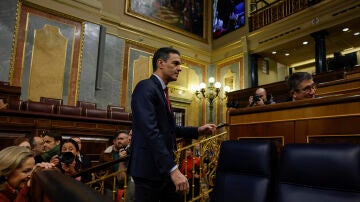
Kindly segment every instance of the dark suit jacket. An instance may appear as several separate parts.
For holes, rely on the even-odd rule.
[[[134,90],[131,103],[132,113],[132,131],[133,133],[131,147],[131,155],[129,167],[130,175],[136,177],[140,177],[152,180],[160,180],[169,176],[169,171],[176,165],[174,161],[174,155],[173,151],[176,150],[176,141],[175,136],[185,138],[198,138],[198,132],[197,127],[180,127],[176,126],[173,114],[169,112],[163,89],[159,80],[153,74],[149,79],[143,80],[138,83]]]

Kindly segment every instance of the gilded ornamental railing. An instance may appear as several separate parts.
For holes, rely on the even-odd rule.
[[[198,141],[191,144],[186,145],[182,142],[178,143],[178,149],[175,155],[176,161],[183,174],[188,177],[190,188],[189,194],[184,194],[184,201],[207,201],[214,185],[215,174],[216,170],[218,157],[221,143],[227,139],[227,132],[222,132],[218,134]],[[126,172],[126,170],[120,170],[116,172],[110,173],[108,168],[113,166],[114,164],[127,160],[125,159],[118,159],[118,160],[100,165],[87,170],[81,173],[87,172],[93,173],[94,180],[87,183],[87,185],[93,188],[97,192],[103,195],[107,195],[112,198],[113,201],[127,201],[127,189],[129,180],[125,176],[124,183],[124,190],[118,190],[116,185],[117,177],[120,174]],[[106,190],[106,183],[112,182],[111,190]]]

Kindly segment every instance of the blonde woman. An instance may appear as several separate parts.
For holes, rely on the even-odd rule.
[[[31,174],[35,167],[51,168],[55,166],[50,163],[40,163],[35,165],[35,160],[32,152],[28,148],[19,146],[12,146],[4,149],[0,151],[0,201],[2,202],[25,201],[29,201],[28,190],[29,192]]]

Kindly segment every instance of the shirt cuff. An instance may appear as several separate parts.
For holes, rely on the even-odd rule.
[[[171,173],[178,168],[178,165],[176,165],[173,167],[172,168],[169,172],[169,175]]]

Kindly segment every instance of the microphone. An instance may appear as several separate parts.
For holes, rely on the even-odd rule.
[[[216,129],[219,129],[225,126],[228,126],[228,123],[219,123],[216,127]]]

